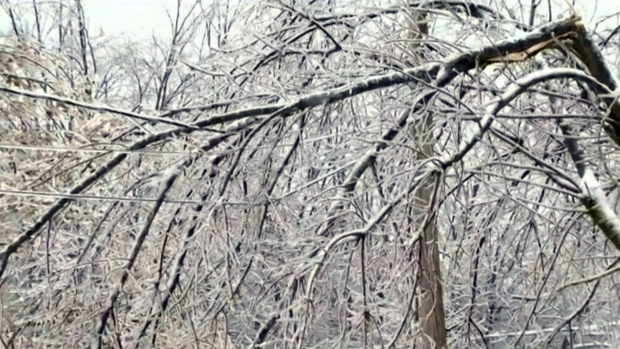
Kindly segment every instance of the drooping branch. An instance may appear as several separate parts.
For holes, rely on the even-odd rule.
[[[585,158],[585,153],[579,144],[577,137],[578,133],[574,126],[563,119],[560,123],[560,128],[565,136],[564,143],[576,167],[581,178],[580,186],[581,194],[581,201],[585,208],[587,213],[592,219],[594,223],[603,233],[619,252],[620,250],[620,219],[608,202],[607,198],[593,172],[587,165]]]
[[[620,84],[616,79],[604,60],[601,52],[584,26],[578,29],[578,35],[575,41],[569,42],[571,50],[577,57],[587,68],[588,72],[611,91],[615,91],[620,88]],[[596,90],[601,96],[603,101],[610,110],[609,115],[603,126],[615,143],[620,146],[620,104],[617,99],[611,96],[605,96],[607,91],[601,91],[600,89]]]
[[[460,144],[457,153],[445,153],[427,160],[421,167],[411,182],[407,190],[396,199],[388,204],[382,206],[368,222],[364,228],[346,232],[333,237],[325,246],[314,250],[305,257],[305,262],[311,267],[311,274],[316,275],[320,270],[328,253],[336,246],[342,243],[358,239],[369,233],[389,215],[409,194],[415,190],[424,182],[445,171],[461,160],[483,137],[492,124],[496,114],[527,90],[537,84],[556,79],[573,78],[588,82],[594,81],[591,77],[576,69],[560,68],[554,68],[528,74],[514,82],[498,100],[494,101],[487,109],[487,113],[478,125],[477,130],[468,135]],[[308,287],[308,295],[311,291],[313,287]]]
[[[127,152],[119,153],[89,176],[84,179],[70,190],[69,194],[79,194],[89,188],[109,173],[126,159],[130,152],[143,149],[151,144],[175,135],[182,134],[182,130],[177,129],[176,131],[166,132],[147,137],[129,147]],[[10,256],[18,250],[21,246],[27,242],[61,211],[76,198],[72,196],[66,196],[56,201],[53,205],[48,208],[32,226],[17,237],[0,252],[0,277],[5,272]],[[205,152],[211,150],[237,131],[243,130],[251,126],[256,120],[249,118],[238,122],[236,122],[227,127],[225,134],[215,136],[207,140],[201,148]]]
[[[517,57],[530,57],[532,48],[536,48],[538,53],[543,47],[547,47],[556,42],[554,37],[561,36],[566,36],[572,33],[581,26],[578,16],[571,18],[546,25],[518,40],[509,40],[473,51],[446,58],[444,65],[445,70],[434,78],[431,85],[440,88],[446,86],[458,75],[476,67],[477,62],[482,67],[488,64],[511,60]],[[409,115],[404,115],[398,122],[397,126],[390,129],[384,133],[381,140],[360,159],[349,173],[344,182],[341,191],[329,208],[327,216],[332,217],[336,211],[343,208],[342,199],[349,193],[354,191],[359,180],[363,174],[375,161],[380,152],[388,147],[389,142],[396,138],[406,124]],[[435,96],[434,90],[423,94],[415,101],[413,111],[423,107]],[[322,236],[326,236],[333,222],[331,218],[319,228],[317,233]],[[406,73],[417,68],[405,69]]]
[[[141,231],[138,235],[132,248],[131,253],[126,263],[121,269],[121,274],[119,279],[107,301],[105,306],[100,315],[94,332],[91,338],[91,349],[100,349],[102,346],[102,340],[108,320],[112,313],[116,302],[126,282],[144,242],[167,194],[173,186],[179,175],[178,170],[168,175],[161,187],[160,193],[158,197],[157,201],[151,210]]]
[[[133,151],[143,149],[156,142],[178,136],[190,134],[198,130],[223,123],[238,122],[229,126],[225,132],[234,132],[247,127],[257,121],[257,117],[269,114],[273,116],[287,116],[303,110],[325,104],[337,102],[366,92],[414,81],[423,81],[438,86],[445,85],[459,74],[474,68],[497,62],[511,54],[522,52],[527,52],[528,48],[547,42],[554,38],[563,37],[581,28],[581,23],[578,17],[575,16],[550,23],[517,40],[509,41],[449,57],[442,63],[431,63],[397,72],[372,77],[353,83],[304,96],[291,103],[254,107],[209,117],[189,125],[148,136],[130,146],[128,150]],[[62,198],[57,201],[31,226],[0,252],[0,277],[4,273],[10,256],[29,240],[59,212],[74,200],[70,198]],[[79,194],[94,184],[125,160],[127,153],[120,153],[71,189],[68,194]],[[367,168],[372,162],[373,153],[365,157],[366,164],[359,162],[361,168]],[[386,135],[393,138],[398,134],[399,129],[389,131]],[[377,151],[386,147],[380,143]]]
[[[0,92],[24,96],[29,98],[46,100],[94,111],[103,112],[107,112],[128,117],[134,119],[145,121],[152,123],[160,123],[185,128],[195,128],[195,126],[190,125],[170,119],[166,119],[161,117],[145,115],[129,111],[119,109],[104,105],[84,102],[72,99],[44,93],[36,92],[4,86],[0,86]]]

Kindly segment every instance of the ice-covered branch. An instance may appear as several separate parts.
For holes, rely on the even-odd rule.
[[[573,126],[568,122],[562,120],[560,127],[565,137],[564,142],[581,178],[580,184],[581,198],[582,203],[595,224],[615,247],[620,251],[620,219],[609,203],[605,194],[593,171],[589,168],[585,159],[585,153],[578,143],[577,132]]]

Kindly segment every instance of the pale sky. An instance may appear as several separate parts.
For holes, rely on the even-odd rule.
[[[124,32],[132,32],[136,34],[149,33],[162,27],[169,28],[165,9],[174,10],[177,0],[82,0],[94,30],[100,27],[114,35]],[[578,0],[574,3],[576,9],[588,24],[594,24],[598,19],[620,11],[620,5],[618,0]],[[551,0],[555,5],[555,11],[568,8],[568,3],[574,0]],[[539,10],[545,11],[546,1],[544,6],[540,5]],[[184,0],[184,3],[190,3],[194,0]],[[488,3],[488,1],[481,1],[481,3]]]
[[[97,37],[102,29],[107,36],[113,36],[124,35],[136,38],[144,38],[149,36],[154,32],[160,32],[169,33],[170,29],[169,19],[166,14],[166,8],[173,13],[176,6],[177,0],[82,0],[90,25],[91,37]],[[590,28],[603,17],[611,15],[620,11],[619,0],[576,0],[575,7]],[[574,0],[550,0],[554,4],[555,18],[559,13],[559,9],[568,9],[568,3]],[[9,20],[3,10],[0,15],[0,23],[3,23],[2,29],[6,30]],[[605,22],[607,28],[618,24],[619,20],[617,16]],[[17,0],[10,3],[17,3],[32,4],[31,0]],[[539,9],[546,13],[546,0]],[[183,4],[189,4],[196,0],[183,0]],[[212,0],[216,2],[224,3],[228,0]],[[519,0],[504,0],[496,4],[513,1]],[[404,0],[393,0],[394,4]],[[389,0],[375,0],[384,3]],[[480,3],[489,3],[489,0],[484,0]],[[205,5],[213,1],[204,1]],[[244,2],[253,0],[240,0]]]
[[[99,28],[103,28],[105,35],[119,35],[124,34],[141,37],[148,36],[155,30],[170,30],[169,20],[166,14],[166,9],[173,11],[176,4],[176,0],[85,0],[83,2],[86,14],[90,23],[91,29],[95,35],[99,34]]]

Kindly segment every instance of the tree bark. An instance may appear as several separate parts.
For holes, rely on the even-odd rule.
[[[436,184],[430,177],[414,194],[410,207],[416,223],[411,228],[417,231],[425,224],[419,242],[418,266],[420,271],[418,284],[420,296],[417,303],[418,307],[417,311],[420,334],[415,347],[420,349],[447,348],[447,338],[445,322],[445,314],[437,230],[435,215],[431,212],[434,208],[432,203]],[[433,152],[433,138],[432,133],[433,116],[427,113],[411,125],[409,131],[419,150],[416,159],[422,161],[432,156]],[[422,13],[412,10],[410,18],[408,38],[410,42],[409,49],[415,64],[420,64],[424,61],[422,39],[429,33],[426,13]],[[430,215],[430,221],[426,221],[424,217]]]

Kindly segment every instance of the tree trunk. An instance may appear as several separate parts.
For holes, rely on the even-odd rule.
[[[445,322],[445,315],[439,253],[435,215],[430,211],[434,209],[431,201],[436,189],[432,177],[427,182],[423,183],[420,189],[415,191],[412,204],[413,212],[416,222],[411,228],[417,231],[424,220],[424,216],[431,215],[431,221],[426,224],[419,241],[419,296],[417,313],[418,315],[420,335],[415,347],[423,349],[442,348],[447,348],[447,338]],[[422,115],[422,120],[413,123],[409,130],[418,148],[417,160],[423,160],[432,156],[433,150],[433,141],[432,128],[433,118],[431,114]],[[427,14],[418,12],[411,12],[409,34],[410,46],[410,53],[416,65],[423,62],[423,46],[420,41],[428,34]]]

